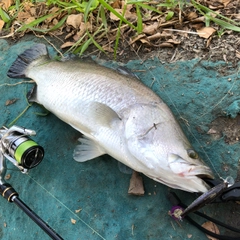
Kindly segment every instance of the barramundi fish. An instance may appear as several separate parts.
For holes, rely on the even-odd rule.
[[[91,62],[72,60],[63,62],[49,59],[47,48],[44,44],[38,44],[20,54],[8,71],[8,77],[15,78],[21,78],[26,77],[32,79],[36,82],[36,88],[30,100],[39,103],[63,121],[69,124],[83,134],[78,145],[74,151],[73,157],[76,161],[83,162],[95,158],[104,154],[108,154],[130,168],[170,187],[191,192],[207,192],[208,186],[202,178],[214,178],[211,170],[200,158],[187,139],[171,111],[161,98],[134,76],[121,69],[121,71],[110,69]]]

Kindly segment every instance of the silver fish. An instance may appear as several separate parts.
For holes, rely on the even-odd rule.
[[[206,192],[209,186],[201,179],[202,177],[213,178],[213,175],[209,167],[205,165],[188,141],[167,105],[152,90],[148,88],[135,77],[126,73],[122,70],[120,72],[92,63],[71,60],[66,62],[54,61],[49,58],[46,46],[42,44],[38,44],[24,52],[19,56],[8,71],[8,77],[19,78],[25,77],[33,79],[37,85],[36,91],[31,100],[39,103],[62,120],[81,132],[83,136],[80,140],[81,144],[76,147],[73,157],[76,161],[83,162],[95,158],[104,154],[108,154],[129,167],[155,180],[171,187],[191,192]]]

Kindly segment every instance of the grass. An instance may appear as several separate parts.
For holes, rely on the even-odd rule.
[[[119,45],[122,35],[121,28],[125,25],[131,30],[132,34],[136,36],[142,33],[144,29],[144,18],[150,15],[152,16],[156,15],[161,16],[167,21],[171,21],[173,19],[176,12],[180,13],[186,9],[191,7],[201,16],[205,16],[205,25],[208,26],[212,23],[218,24],[222,33],[226,29],[238,32],[240,32],[239,23],[214,11],[194,0],[189,1],[185,0],[180,1],[172,0],[158,1],[156,2],[144,0],[128,1],[123,1],[122,12],[113,7],[113,1],[95,0],[84,1],[72,0],[65,1],[57,0],[48,0],[44,1],[40,0],[24,1],[17,0],[10,6],[0,7],[0,18],[4,23],[4,29],[11,29],[12,26],[17,18],[19,13],[23,11],[27,4],[32,5],[45,4],[47,10],[41,15],[29,23],[19,23],[22,25],[16,29],[17,33],[29,30],[45,34],[59,29],[66,24],[67,18],[71,14],[83,13],[85,23],[90,22],[94,27],[94,31],[90,32],[88,28],[84,34],[83,34],[70,49],[70,51],[82,55],[91,44],[94,44],[100,51],[104,52],[104,48],[99,42],[99,36],[108,38],[109,30],[115,27],[117,28],[114,49],[114,56],[116,57]],[[55,25],[48,28],[40,27],[50,18],[52,18],[56,16],[62,16]],[[127,10],[130,5],[133,5],[132,9],[137,17],[136,21],[127,20],[126,14]],[[110,13],[116,17],[120,21],[113,23],[110,18]],[[59,9],[55,12],[48,12],[54,6]]]

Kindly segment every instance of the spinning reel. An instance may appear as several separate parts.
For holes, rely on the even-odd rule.
[[[42,160],[44,156],[44,149],[31,139],[28,136],[36,135],[36,132],[32,130],[23,128],[18,126],[13,126],[9,128],[3,127],[0,130],[0,163],[1,167],[0,168],[1,174],[3,174],[1,170],[3,170],[2,168],[5,163],[4,157],[10,161],[24,173],[25,173],[30,169],[36,167]]]

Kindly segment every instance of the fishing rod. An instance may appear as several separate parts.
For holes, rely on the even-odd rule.
[[[13,126],[9,128],[3,127],[0,130],[0,194],[9,202],[13,202],[24,212],[40,227],[54,240],[62,240],[63,238],[58,234],[45,222],[31,209],[19,198],[19,195],[13,187],[8,183],[4,179],[7,170],[6,165],[6,159],[15,165],[22,173],[26,173],[32,168],[36,167],[42,160],[44,156],[44,149],[31,139],[30,140],[29,136],[37,135],[35,131],[17,126]]]

